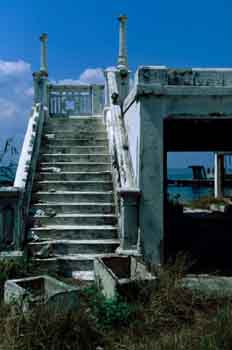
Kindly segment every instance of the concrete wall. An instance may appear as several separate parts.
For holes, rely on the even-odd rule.
[[[139,218],[142,249],[145,261],[155,266],[162,263],[162,259],[164,231],[164,179],[166,168],[166,152],[164,142],[164,130],[163,126],[165,118],[197,118],[201,117],[216,118],[232,118],[232,70],[203,70],[199,69],[189,70],[171,70],[164,67],[140,67],[136,74],[134,92],[127,98],[126,105],[133,103],[127,112],[125,119],[133,165],[133,169],[138,169],[136,161],[137,157],[137,141],[141,142],[138,147],[140,156],[139,170],[135,170],[137,175],[139,172],[139,187],[141,191],[140,210]],[[140,121],[140,139],[138,135],[138,121]]]
[[[166,113],[165,98],[144,96],[139,101],[141,119],[140,166],[140,180],[139,187],[142,193],[140,201],[140,230],[142,250],[146,261],[152,264],[160,264],[161,260],[163,234],[163,201],[164,185],[163,181],[164,175],[164,160],[163,137],[163,117]]]

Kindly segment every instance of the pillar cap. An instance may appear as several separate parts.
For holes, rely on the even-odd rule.
[[[43,41],[47,41],[48,37],[48,36],[46,33],[42,33],[40,36],[40,40]]]
[[[120,15],[118,18],[119,21],[126,21],[128,19],[127,15]]]
[[[132,188],[122,187],[124,188],[119,188],[117,191],[121,197],[125,198],[126,197],[139,198],[141,196],[141,192],[139,188]]]

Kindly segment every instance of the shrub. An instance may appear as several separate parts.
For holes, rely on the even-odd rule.
[[[135,309],[134,305],[131,305],[126,302],[118,295],[114,298],[109,299],[105,298],[103,294],[98,290],[96,286],[92,286],[91,288],[86,288],[83,293],[87,296],[90,307],[93,313],[93,315],[97,323],[100,328],[119,327],[124,326],[128,324],[132,318],[132,315]]]

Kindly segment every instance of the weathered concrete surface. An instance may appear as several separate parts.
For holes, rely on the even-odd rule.
[[[97,258],[94,260],[94,264],[95,280],[99,287],[107,298],[115,298],[118,294],[130,296],[130,292],[133,293],[135,288],[138,290],[140,285],[146,283],[148,287],[149,282],[155,283],[156,277],[152,275],[148,271],[146,267],[137,257],[131,256],[109,256],[111,255],[101,258]]]
[[[23,213],[22,206],[23,194],[20,188],[14,187],[0,187],[0,250],[18,251],[18,250],[22,249],[24,238],[24,232]]]
[[[165,157],[163,137],[163,117],[166,112],[166,101],[164,97],[151,97],[143,97],[139,100],[141,121],[140,164],[140,180],[139,187],[141,191],[140,208],[140,215],[139,219],[140,225],[140,232],[142,252],[146,261],[152,264],[160,264],[162,260],[162,243],[164,234],[163,223],[163,214],[164,178],[164,161]]]
[[[220,142],[216,143],[217,137],[217,126],[226,122],[229,130],[228,120],[232,120],[232,69],[170,69],[164,66],[142,66],[136,71],[134,87],[124,102],[125,118],[133,169],[137,169],[136,160],[137,151],[139,148],[139,181],[138,186],[141,190],[140,213],[140,227],[142,250],[146,262],[156,266],[162,263],[165,215],[164,208],[164,202],[165,192],[164,179],[166,175],[166,152],[171,151],[186,151],[191,150],[208,151],[209,143],[207,137],[211,137],[210,141],[211,151],[232,151],[229,134],[226,139],[220,138]],[[140,121],[140,130],[139,147],[130,136],[134,117]],[[191,136],[191,124],[202,122],[206,131],[199,140],[196,128],[194,136]],[[175,137],[179,127],[174,127],[178,121],[181,125],[186,121],[191,122]],[[207,134],[207,125],[213,122],[214,131],[213,138],[211,132]],[[129,126],[129,115],[132,122]],[[174,133],[169,131],[174,129]]]
[[[141,126],[141,122],[140,117],[141,119],[139,104],[133,103],[132,105],[125,114],[124,117],[125,126],[127,134],[128,140],[128,145],[129,149],[133,168],[134,182],[135,186],[139,186],[140,174],[140,148]]]
[[[0,254],[0,262],[3,261],[12,261],[19,262],[19,263],[23,261],[25,256],[24,257],[24,252],[19,250],[14,250],[12,251],[1,251]]]
[[[182,279],[181,284],[183,287],[188,288],[196,292],[199,292],[206,295],[211,296],[232,297],[232,277],[211,276],[209,275],[200,275],[196,276],[188,276]]]
[[[9,280],[5,282],[4,291],[4,301],[6,304],[10,304],[18,306],[23,312],[27,312],[37,305],[42,304],[46,305],[54,311],[63,312],[67,312],[74,309],[78,306],[79,302],[78,292],[80,288],[72,286],[66,284],[54,278],[45,275],[43,276],[33,277],[13,280]]]

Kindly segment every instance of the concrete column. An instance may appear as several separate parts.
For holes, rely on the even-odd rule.
[[[223,192],[223,185],[224,167],[224,155],[222,154],[215,153],[214,158],[214,197],[217,198],[223,197],[224,193]]]
[[[165,188],[164,180],[165,170],[164,162],[165,158],[163,132],[163,119],[166,114],[166,97],[144,96],[140,96],[137,108],[140,110],[141,131],[140,138],[139,187],[141,192],[139,216],[140,231],[141,249],[142,254],[146,263],[154,266],[158,266],[162,263],[163,253],[164,225],[164,210]]]
[[[96,85],[92,85],[92,114],[98,114],[102,113],[103,109],[103,90],[102,86]]]
[[[122,235],[121,239],[120,246],[117,250],[118,253],[134,253],[137,249],[138,240],[139,218],[139,203],[140,191],[137,189],[129,189],[123,188],[119,190],[119,194],[121,198],[121,227]]]
[[[126,35],[126,26],[127,16],[123,15],[122,15],[118,17],[119,23],[120,21],[119,34],[119,50],[118,63],[118,67],[119,69],[124,68],[128,69],[128,59],[127,54]]]
[[[41,72],[45,72],[48,73],[47,56],[47,41],[48,37],[47,34],[43,33],[40,37],[41,47],[41,53],[40,70]]]
[[[34,102],[35,104],[40,102],[40,94],[39,79],[39,75],[41,75],[37,72],[34,72],[33,75],[33,79],[34,95]]]

